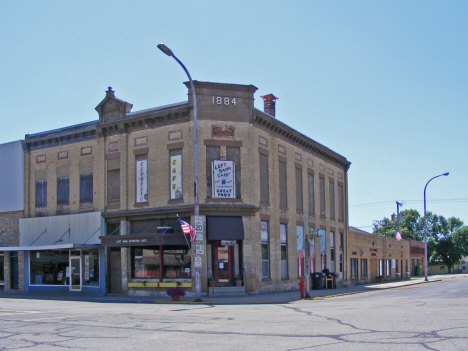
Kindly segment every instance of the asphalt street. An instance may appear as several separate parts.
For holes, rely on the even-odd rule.
[[[284,303],[222,305],[208,304],[156,304],[110,303],[25,299],[2,297],[0,301],[0,350],[61,350],[65,349],[92,350],[328,350],[468,350],[468,280],[466,276],[393,289],[378,290],[323,299],[301,300]]]

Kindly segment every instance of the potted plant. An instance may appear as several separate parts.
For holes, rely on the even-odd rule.
[[[180,297],[182,296],[182,297],[186,295],[186,293],[184,289],[179,287],[172,287],[174,288],[169,288],[166,290],[166,294],[171,297],[171,300],[174,301],[180,301]]]
[[[381,283],[385,282],[384,281],[384,276],[377,276],[377,281]]]
[[[237,286],[241,286],[242,284],[242,276],[240,272],[238,272],[235,278],[235,285]]]
[[[215,281],[213,275],[212,275],[208,278],[209,284],[210,287],[215,287],[216,282]]]

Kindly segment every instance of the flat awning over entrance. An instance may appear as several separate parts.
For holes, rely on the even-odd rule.
[[[119,247],[142,246],[176,245],[187,245],[187,241],[183,234],[177,233],[149,233],[147,234],[121,235],[100,236],[101,241],[101,245],[107,247]]]
[[[0,247],[0,251],[41,251],[62,250],[85,249],[96,249],[100,248],[100,245],[92,244],[75,244],[71,243],[69,244],[54,245],[38,246],[31,246],[9,247]]]
[[[242,217],[206,217],[207,225],[207,240],[244,240],[244,230],[243,226]]]

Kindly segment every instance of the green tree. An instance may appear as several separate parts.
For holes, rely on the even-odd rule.
[[[450,273],[454,265],[458,263],[461,258],[468,255],[468,229],[461,220],[455,217],[446,218],[431,212],[426,212],[426,222],[427,228],[426,232],[428,244],[428,259],[432,262],[439,260],[443,261]],[[400,233],[403,239],[408,239],[424,241],[424,219],[417,210],[409,209],[401,212],[402,218],[400,225]],[[397,223],[385,217],[384,219],[373,223],[373,234],[381,236],[391,237],[395,237],[397,229]]]
[[[401,212],[402,217],[402,221],[400,224],[400,233],[403,239],[423,240],[423,222],[418,210],[409,209]],[[397,230],[397,223],[392,221],[388,218],[385,217],[383,220],[378,221],[374,221],[373,226],[373,234],[381,236],[391,237],[395,237]]]

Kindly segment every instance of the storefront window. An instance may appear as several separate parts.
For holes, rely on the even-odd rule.
[[[82,250],[82,285],[99,286],[99,256],[97,250]]]
[[[132,253],[133,263],[132,276],[135,278],[160,278],[160,252],[159,247],[149,249],[137,247],[132,247]]]
[[[187,248],[183,248],[175,246],[165,246],[163,252],[163,276],[166,278],[190,278],[191,276],[190,267],[191,269],[191,251]]]
[[[137,247],[132,247],[132,278],[160,278],[162,273],[162,278],[173,279],[182,278],[191,278],[191,253],[189,247],[175,246],[162,246],[162,254],[161,256],[160,247],[153,247],[149,248]],[[162,270],[161,267],[161,261],[162,263]]]
[[[30,285],[68,285],[67,271],[69,267],[69,251],[30,251]]]

